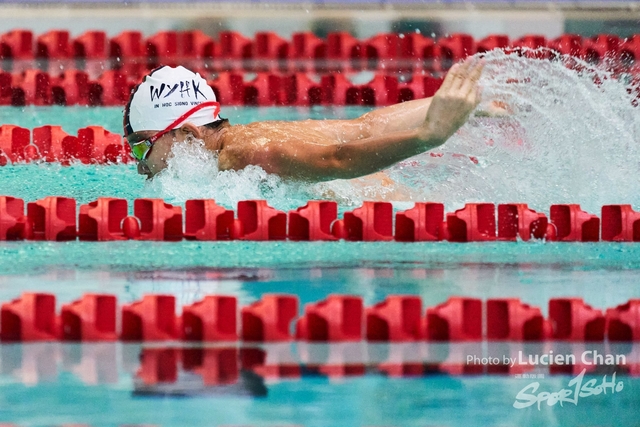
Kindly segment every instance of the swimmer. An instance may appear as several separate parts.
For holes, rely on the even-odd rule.
[[[314,182],[362,177],[384,170],[398,162],[442,145],[463,125],[480,101],[478,82],[485,64],[479,60],[468,60],[452,67],[434,97],[410,101],[374,110],[352,120],[265,121],[242,125],[232,125],[220,116],[220,106],[212,89],[200,75],[181,66],[175,67],[164,66],[153,71],[134,89],[124,112],[124,134],[138,163],[138,172],[151,178],[166,168],[173,144],[184,141],[190,136],[203,141],[206,148],[218,154],[219,170],[240,170],[249,165],[259,166],[267,172],[288,179]]]

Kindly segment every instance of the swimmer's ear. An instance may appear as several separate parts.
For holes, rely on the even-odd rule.
[[[185,133],[186,134],[190,133],[197,139],[202,139],[202,134],[199,128],[188,121],[187,123],[185,123],[180,127],[180,131]]]

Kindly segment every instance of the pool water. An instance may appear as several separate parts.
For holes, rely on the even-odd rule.
[[[0,421],[35,427],[69,424],[108,426],[135,424],[166,426],[257,425],[354,426],[640,426],[640,380],[623,366],[588,374],[598,381],[614,372],[625,387],[619,392],[581,398],[579,403],[514,409],[515,395],[535,379],[518,377],[513,373],[489,373],[487,369],[472,375],[457,375],[435,366],[451,355],[462,359],[465,354],[512,354],[522,348],[522,343],[432,344],[372,344],[364,343],[313,345],[302,343],[263,345],[223,343],[203,348],[178,344],[77,344],[45,343],[0,345]],[[420,295],[424,307],[434,306],[455,295],[481,298],[516,297],[547,312],[549,298],[577,296],[596,308],[606,309],[640,296],[640,245],[616,243],[579,243],[507,242],[459,244],[446,243],[280,242],[125,242],[0,242],[0,301],[8,301],[26,291],[54,292],[59,306],[91,291],[115,294],[120,304],[136,301],[149,292],[175,294],[178,308],[210,294],[236,295],[241,306],[254,302],[267,293],[297,294],[301,305],[325,299],[330,294],[357,294],[368,307],[393,294]],[[181,205],[190,192],[145,182],[132,165],[91,165],[23,164],[0,168],[0,193],[31,201],[50,195],[74,197],[80,205],[104,196],[122,197],[131,202],[138,197],[160,197]],[[0,109],[1,121],[30,128],[46,124],[60,124],[69,134],[84,126],[99,124],[114,132],[120,132],[120,108],[8,108]],[[368,110],[360,108],[232,108],[224,111],[233,123],[272,119],[353,118]],[[235,181],[241,194],[265,196],[273,206],[287,210],[303,205],[311,190],[300,191],[257,174],[249,179]],[[170,378],[155,384],[145,383],[142,362],[155,353],[168,357]],[[205,384],[204,376],[220,374],[214,368],[194,367],[208,354],[229,356],[229,377],[218,384]],[[278,379],[246,366],[243,356],[262,352],[268,363],[287,367]],[[558,391],[566,387],[575,374],[553,375],[539,369],[540,391]],[[638,345],[604,343],[597,349],[627,355],[629,365],[640,366]],[[542,343],[531,351],[561,351],[579,353],[590,347],[586,344]],[[393,376],[384,364],[411,366],[406,376]],[[357,206],[357,199],[340,200],[341,211]],[[253,194],[246,189],[258,181],[267,185]],[[220,202],[233,209],[234,196]],[[443,200],[451,208],[458,200]],[[545,212],[549,205],[532,207]]]

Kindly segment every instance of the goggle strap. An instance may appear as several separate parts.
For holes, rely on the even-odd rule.
[[[147,140],[153,144],[160,138],[175,128],[195,113],[200,110],[207,107],[213,106],[215,107],[214,114],[213,113],[214,118],[218,116],[220,108],[220,103],[213,101],[208,101],[200,104],[189,110],[179,117],[173,122],[164,130],[154,135]]]

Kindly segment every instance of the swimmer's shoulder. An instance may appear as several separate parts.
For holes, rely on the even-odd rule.
[[[219,164],[218,165],[220,170],[238,170],[243,168],[250,164],[249,157],[250,157],[249,146],[250,135],[247,134],[247,125],[236,124],[226,126],[220,133],[220,147],[218,155]]]
[[[265,168],[271,163],[269,160],[279,148],[303,142],[309,136],[309,132],[316,131],[309,125],[317,121],[264,121],[238,125],[228,125],[220,135],[221,143],[219,151],[219,170],[238,170],[250,165],[258,165]]]

